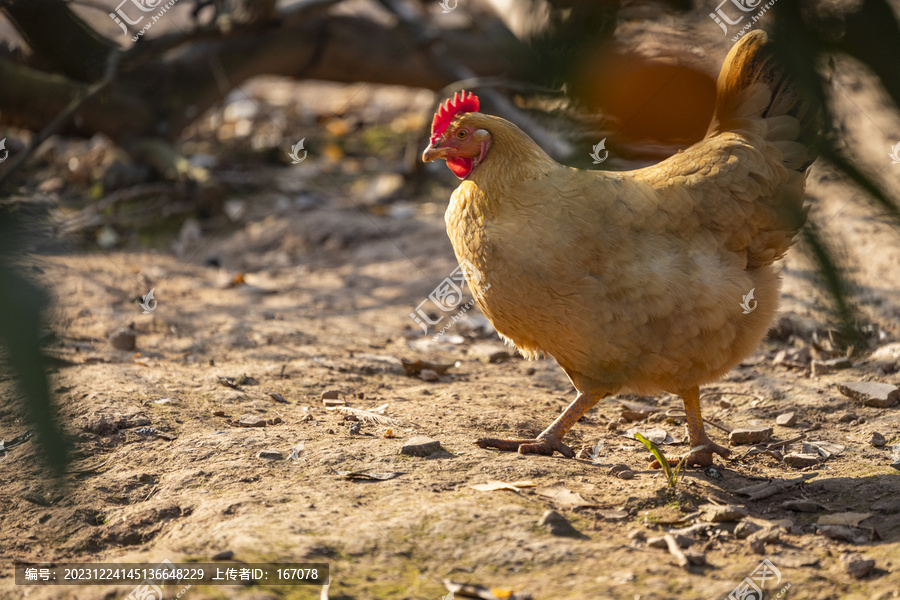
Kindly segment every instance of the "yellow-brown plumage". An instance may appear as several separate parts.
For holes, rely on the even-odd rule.
[[[698,386],[716,380],[750,354],[765,334],[777,311],[780,281],[773,263],[785,255],[803,221],[804,170],[815,157],[808,143],[817,128],[817,112],[801,99],[774,65],[764,32],[751,32],[731,51],[720,74],[716,115],[706,139],[652,167],[626,172],[583,171],[558,165],[513,123],[477,112],[460,113],[426,152],[425,159],[472,156],[472,170],[453,194],[446,215],[447,229],[458,259],[470,261],[481,273],[481,282],[469,281],[480,307],[499,333],[530,359],[546,352],[557,359],[580,394],[567,411],[536,440],[480,440],[481,445],[532,452],[572,454],[560,439],[581,415],[601,398],[625,389],[647,394],[666,390],[684,396],[693,446],[703,443],[707,449],[692,456],[692,463],[709,464],[712,452],[728,453],[705,437],[699,415]],[[746,314],[741,299],[753,289],[756,309]]]

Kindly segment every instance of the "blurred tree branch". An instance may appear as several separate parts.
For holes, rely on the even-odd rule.
[[[396,35],[394,28],[361,17],[321,14],[322,2],[304,3],[282,15],[278,23],[266,28],[246,30],[236,27],[228,34],[206,28],[139,42],[122,56],[119,76],[104,92],[82,104],[64,133],[89,136],[100,132],[120,143],[132,137],[161,137],[170,141],[178,138],[181,131],[234,88],[253,76],[264,74],[347,83],[370,82],[440,90],[455,79],[420,52],[410,51],[410,42]],[[36,33],[47,25],[34,17],[35,7],[21,8],[31,2],[45,14],[72,13],[63,0],[16,0],[0,5],[32,47],[37,62],[48,67],[18,63],[7,57],[0,59],[0,77],[6,84],[0,88],[0,110],[9,124],[38,130],[55,117],[99,75],[96,67],[84,68],[85,63],[99,65],[109,52],[109,46],[98,42],[60,47],[58,40],[94,40],[99,37],[85,22],[70,14],[53,22],[62,30],[56,38]],[[490,75],[511,70],[513,66],[496,48],[493,42],[479,31],[443,30],[441,35],[455,59],[475,75]],[[179,53],[167,52],[174,47],[181,49]]]

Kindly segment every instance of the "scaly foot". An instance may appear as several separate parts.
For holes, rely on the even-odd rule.
[[[702,446],[702,449],[686,454],[685,466],[690,467],[694,466],[703,467],[711,466],[713,463],[713,453],[717,454],[725,458],[731,454],[730,450],[707,439],[697,444],[693,444],[692,447]],[[681,458],[668,458],[669,466],[675,466],[680,462]],[[651,463],[650,468],[655,469],[661,468],[659,462],[655,460]]]
[[[555,451],[569,458],[574,458],[575,453],[558,438],[541,434],[537,439],[513,439],[481,438],[473,442],[481,448],[496,448],[502,451],[517,451],[521,454],[539,454],[548,456],[552,456]]]

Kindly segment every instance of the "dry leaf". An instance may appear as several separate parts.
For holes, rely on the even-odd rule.
[[[633,428],[626,431],[624,436],[635,440],[634,433],[639,433],[657,445],[666,444],[671,444],[676,443],[676,440],[665,430],[661,428]]]
[[[539,495],[548,498],[558,506],[563,509],[588,508],[607,508],[609,505],[603,505],[587,500],[578,493],[568,490],[561,481],[555,484],[538,488],[534,491]]]
[[[346,406],[325,406],[326,411],[337,411],[355,416],[361,421],[368,423],[383,425],[397,425],[396,421],[392,419],[373,412]]]
[[[823,441],[808,441],[808,445],[813,447],[820,455],[827,459],[833,455],[842,453],[844,451],[845,447],[841,445]]]
[[[622,407],[621,415],[630,421],[637,421],[645,419],[655,412],[659,412],[661,409],[653,406],[625,400],[619,400],[619,403]]]
[[[518,481],[511,483],[493,480],[486,482],[488,483],[471,485],[470,487],[479,491],[493,491],[506,490],[518,492],[521,488],[532,487],[536,487],[537,484],[531,481]]]

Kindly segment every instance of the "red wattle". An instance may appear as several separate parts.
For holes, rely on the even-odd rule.
[[[448,158],[446,161],[449,168],[458,178],[465,179],[472,170],[473,168],[473,160],[470,158],[461,157],[459,158]]]

